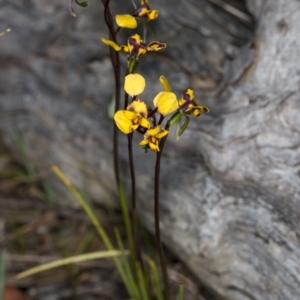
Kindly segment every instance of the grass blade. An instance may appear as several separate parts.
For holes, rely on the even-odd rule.
[[[84,254],[83,254],[62,259],[47,263],[44,264],[27,270],[16,275],[16,279],[19,279],[27,277],[32,275],[38,273],[58,267],[66,265],[73,263],[77,263],[85,261],[98,259],[105,258],[110,258],[122,255],[125,255],[129,253],[122,252],[118,250],[110,250],[108,251],[101,251]]]
[[[120,201],[122,212],[124,219],[126,234],[130,250],[133,262],[134,260],[135,262],[136,258],[135,248],[134,244],[132,226],[131,221],[128,209],[128,207],[125,196],[123,187],[120,183],[119,189],[119,193]]]
[[[154,291],[155,289],[156,296],[158,300],[163,300],[163,296],[162,285],[160,279],[159,273],[157,267],[155,263],[152,259],[148,258],[148,263],[150,267],[152,275],[153,275],[154,287]]]
[[[183,300],[184,294],[184,288],[183,284],[180,284],[179,289],[178,296],[178,300]]]
[[[115,250],[107,234],[90,207],[80,193],[65,175],[56,165],[52,165],[52,169],[54,173],[58,176],[65,185],[77,200],[80,204],[88,216],[95,227],[97,232],[102,239],[104,243],[108,250]],[[130,292],[130,288],[127,284],[126,274],[121,262],[119,258],[117,257],[113,257],[113,259],[115,263],[119,273],[125,285],[128,292]]]
[[[147,292],[147,287],[146,280],[145,278],[146,274],[144,274],[141,267],[139,263],[137,261],[137,271],[139,284],[137,285],[139,286],[142,297],[141,299],[146,300],[150,300],[150,297]]]
[[[139,290],[135,281],[134,278],[132,270],[130,267],[130,264],[128,259],[126,255],[125,254],[124,245],[123,245],[119,230],[116,227],[115,229],[115,233],[119,249],[120,249],[123,255],[122,254],[122,259],[124,264],[124,268],[126,273],[126,277],[128,280],[128,285],[129,285],[131,289],[131,293],[130,296],[134,299],[142,299],[140,295]]]

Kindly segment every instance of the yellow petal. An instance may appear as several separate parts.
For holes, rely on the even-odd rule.
[[[202,112],[209,113],[209,111],[208,107],[197,105],[192,108],[198,109]]]
[[[103,38],[101,39],[103,43],[110,46],[114,48],[114,50],[119,51],[123,48],[122,47],[118,45],[114,42],[112,40],[108,40],[108,39]]]
[[[170,132],[164,129],[162,127],[160,133],[158,133],[155,137],[159,139],[165,136]]]
[[[180,99],[178,103],[180,107],[181,106],[186,102],[186,100],[182,99]]]
[[[148,130],[146,130],[148,131],[144,134],[149,137],[151,136],[155,136],[160,132],[161,128],[159,125],[156,126]]]
[[[146,130],[148,131],[144,134],[149,137],[152,136],[156,138],[160,138],[168,134],[168,131],[163,128],[159,125],[155,126],[155,127],[148,130]]]
[[[156,138],[154,144],[153,142],[149,142],[149,145],[151,149],[152,150],[156,152],[157,152],[161,151],[159,149],[158,143],[158,139],[157,141]]]
[[[198,109],[194,109],[193,112],[194,116],[199,117],[201,116],[201,111]]]
[[[150,123],[146,118],[142,118],[140,125],[144,127],[149,129],[150,127]]]
[[[186,93],[190,98],[192,101],[194,98],[194,91],[191,89],[187,89]]]
[[[166,115],[173,112],[174,111],[178,108],[178,101],[175,94],[170,92],[161,92],[154,98],[153,102],[155,107],[157,107],[159,112],[163,115]]]
[[[137,114],[133,111],[125,110],[123,112],[125,116],[128,120],[133,120],[137,118]]]
[[[157,18],[159,14],[158,10],[151,10],[147,12],[148,20],[149,21],[153,20]]]
[[[149,52],[154,51],[159,51],[166,48],[166,44],[165,43],[161,43],[156,41],[151,42],[147,47],[147,51]]]
[[[130,74],[125,77],[124,89],[128,95],[129,94],[132,97],[138,95],[144,91],[145,85],[146,85],[145,80],[142,75],[136,74]]]
[[[139,144],[141,146],[147,145],[149,141],[146,139],[142,140]]]
[[[143,41],[140,36],[141,35],[135,34],[130,37],[130,38],[134,40],[135,42],[135,43],[139,44],[143,43]]]
[[[142,115],[146,117],[147,115],[147,107],[144,101],[143,101],[139,99],[132,102],[132,103],[128,105],[127,110],[132,111],[133,111],[137,114]]]
[[[131,124],[132,126],[132,122],[125,116],[125,111],[121,110],[119,111],[117,111],[114,116],[114,119],[118,128],[124,133],[127,134],[132,132],[133,130]]]
[[[146,7],[140,7],[138,10],[138,16],[141,18],[148,16],[149,9]]]
[[[172,91],[167,80],[164,76],[160,76],[159,80],[164,90],[164,91],[169,92],[171,92]]]
[[[116,15],[115,19],[118,26],[121,27],[130,28],[132,29],[137,27],[137,23],[136,19],[132,16],[128,14],[124,14],[126,15]]]
[[[139,48],[138,51],[138,55],[137,53],[136,57],[139,58],[145,54],[147,53],[147,52],[146,48]]]
[[[132,124],[131,127],[131,132],[137,129],[140,125],[138,124]]]

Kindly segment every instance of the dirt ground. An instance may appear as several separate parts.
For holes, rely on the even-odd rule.
[[[14,159],[7,150],[0,146],[0,247],[3,251],[5,263],[5,272],[6,284],[4,296],[4,300],[51,300],[82,299],[86,300],[117,299],[124,300],[129,298],[112,260],[108,259],[96,260],[57,268],[47,271],[19,280],[15,280],[15,275],[29,268],[61,258],[106,249],[98,237],[93,227],[83,211],[79,209],[63,208],[58,206],[46,183],[35,174],[33,169],[24,158],[24,153]],[[179,284],[183,283],[185,288],[185,300],[209,300],[216,299],[198,283],[196,278],[190,273],[180,261],[170,253],[167,253],[169,275],[173,294],[172,299],[175,299]],[[107,207],[94,207],[97,215],[101,220],[108,233],[112,236],[114,226],[122,228],[123,221],[120,211]],[[150,248],[154,246],[153,237],[144,230]]]

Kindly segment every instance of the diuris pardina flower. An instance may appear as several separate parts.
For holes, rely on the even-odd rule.
[[[135,100],[130,104],[128,105],[126,110],[120,110],[115,113],[114,118],[115,121],[117,126],[123,133],[128,134],[132,132],[138,128],[140,126],[150,129],[150,124],[148,120],[147,119],[147,113],[148,115],[146,103],[141,100]]]
[[[159,13],[157,10],[151,10],[149,6],[148,0],[141,0],[141,5],[135,9],[135,11],[130,15],[131,14],[120,15],[116,15],[116,22],[119,27],[131,28],[132,29],[137,27],[137,23],[136,18],[144,19],[148,22],[149,22],[157,18]]]
[[[117,126],[123,133],[128,134],[134,131],[140,126],[150,129],[150,124],[147,118],[148,114],[147,107],[144,101],[138,99],[133,101],[132,103],[127,106],[126,110],[120,110],[115,113],[114,118]],[[125,77],[124,89],[131,97],[135,97],[143,92],[145,87],[145,80],[142,75],[136,74],[130,74]]]
[[[151,42],[150,44],[146,45],[138,34],[134,34],[129,37],[127,41],[127,45],[119,45],[114,42],[114,41],[103,38],[102,37],[102,42],[107,45],[113,47],[115,51],[119,51],[121,50],[127,54],[128,55],[128,59],[133,59],[137,60],[144,55],[149,52],[158,51],[166,48],[166,44],[155,41]]]
[[[189,114],[193,113],[196,117],[200,117],[202,112],[208,113],[209,111],[208,107],[198,105],[195,100],[194,97],[194,93],[192,89],[187,89],[185,93],[183,94],[181,99],[177,100],[180,108],[185,114]],[[164,76],[160,76],[160,82],[166,92],[170,92],[172,91],[169,84],[167,80]]]
[[[189,89],[187,89],[187,91],[183,94],[182,99],[179,100],[179,105],[182,110],[185,114],[189,114],[193,113],[195,117],[200,117],[202,112],[208,113],[209,111],[209,109],[207,107],[198,105],[195,100],[194,98],[194,94],[193,90]]]
[[[153,128],[147,130],[144,135],[144,139],[138,144],[141,146],[149,146],[152,151],[158,152],[160,151],[159,146],[159,139],[160,139],[168,134],[168,130],[166,130],[159,125],[158,125]]]
[[[160,76],[159,80],[164,90],[165,91],[160,93],[154,98],[153,103],[154,105],[161,114],[165,116],[166,115],[175,111],[179,106],[179,101],[176,96],[172,91],[170,87],[168,82],[164,76]]]

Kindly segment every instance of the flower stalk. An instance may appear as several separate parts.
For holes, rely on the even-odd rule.
[[[156,153],[155,175],[154,184],[154,211],[155,231],[155,235],[159,256],[162,275],[163,279],[164,287],[164,299],[166,300],[170,300],[170,291],[167,270],[167,266],[164,253],[163,246],[161,240],[160,227],[159,220],[160,222],[159,207],[159,198],[160,176],[160,171],[161,159],[163,150],[167,137],[166,135],[161,141],[160,144],[160,151]],[[165,129],[169,129],[168,123]]]

